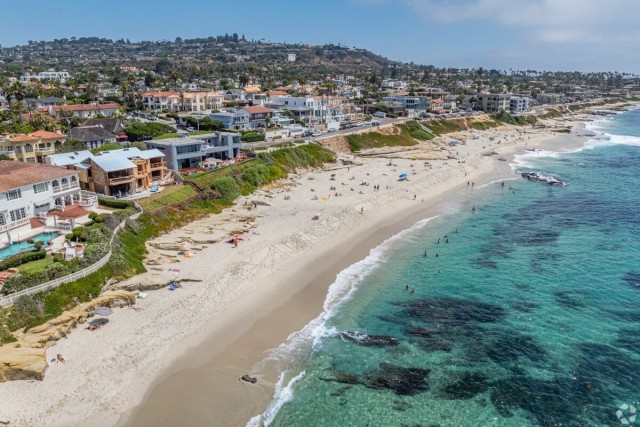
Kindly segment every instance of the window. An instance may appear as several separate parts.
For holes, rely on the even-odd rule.
[[[33,185],[34,191],[36,194],[39,193],[44,192],[48,190],[48,183],[46,182],[42,183],[40,183]]]
[[[6,218],[4,213],[0,213],[0,226],[2,226],[6,225]]]
[[[36,161],[36,159],[34,158],[27,158],[26,161],[28,163],[35,163]]]
[[[14,210],[10,211],[11,222],[12,221],[16,221],[27,217],[25,208],[22,208]]]
[[[25,152],[33,152],[33,148],[31,144],[26,144],[24,148]]]
[[[7,199],[10,200],[14,200],[20,198],[21,198],[21,190],[19,189],[15,189],[13,190],[9,190],[7,193]]]

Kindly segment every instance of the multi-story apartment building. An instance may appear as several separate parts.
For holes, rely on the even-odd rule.
[[[78,174],[74,171],[65,168],[48,165],[2,160],[0,164],[0,232],[10,232],[23,226],[28,226],[30,219],[39,214],[43,214],[55,208],[63,210],[66,205],[78,202],[81,198]]]
[[[386,103],[396,103],[400,104],[407,110],[425,111],[430,108],[429,102],[426,98],[414,96],[387,96],[382,98],[382,101]]]
[[[169,169],[176,171],[187,168],[197,167],[204,161],[210,158],[222,160],[228,160],[233,159],[239,155],[242,144],[239,134],[235,133],[215,132],[217,133],[198,135],[186,138],[176,138],[146,141],[148,148],[158,150],[163,153],[166,157],[167,164]]]
[[[146,92],[142,94],[144,109],[152,111],[164,111],[176,112],[180,111],[193,112],[200,112],[208,110],[216,110],[222,108],[224,98],[222,94],[214,91],[206,92],[207,91],[188,92],[166,91],[164,92]]]
[[[487,113],[492,113],[502,111],[502,110],[507,111],[510,109],[510,100],[512,96],[511,94],[480,94],[475,98],[477,98],[476,107]]]
[[[54,153],[56,147],[60,146],[68,137],[66,135],[56,132],[52,132],[41,130],[28,134],[0,135],[0,153],[14,160],[30,163],[43,163],[44,156]]]
[[[95,154],[88,151],[84,151],[56,154],[49,156],[45,159],[48,164],[62,166],[74,171],[78,174],[81,188],[107,195],[122,197],[132,195],[149,189],[152,184],[167,179],[168,172],[164,154],[156,149],[140,150],[136,147],[105,151]]]

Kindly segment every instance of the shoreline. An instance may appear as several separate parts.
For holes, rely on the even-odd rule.
[[[338,182],[346,177],[344,168],[321,172],[309,171],[296,178],[296,186],[291,194],[300,199],[295,215],[280,195],[271,206],[254,211],[256,228],[234,251],[223,243],[204,244],[195,257],[174,264],[204,283],[188,284],[177,292],[169,294],[166,289],[150,292],[149,298],[140,302],[141,313],[131,310],[116,310],[110,325],[98,334],[77,330],[48,349],[47,356],[62,350],[69,361],[66,366],[52,365],[43,381],[25,381],[3,384],[12,398],[0,403],[0,412],[15,425],[157,425],[158,419],[166,423],[171,415],[183,425],[199,425],[204,419],[211,423],[212,413],[198,410],[203,402],[188,395],[205,394],[205,401],[221,409],[214,414],[227,425],[243,425],[252,417],[262,412],[272,399],[274,378],[261,379],[256,387],[237,380],[264,357],[265,351],[281,344],[293,332],[299,330],[320,313],[329,287],[339,272],[366,256],[370,249],[434,211],[442,200],[465,185],[467,180],[513,177],[509,164],[481,154],[483,150],[472,141],[458,150],[474,152],[474,158],[462,165],[452,160],[430,160],[434,165],[434,171],[422,171],[404,187],[395,181],[396,171],[390,173],[391,191],[380,190],[379,197],[348,193],[331,208],[328,202],[319,222],[309,220],[319,202],[309,202],[310,188],[329,184],[328,174],[339,173]],[[155,240],[174,241],[181,235],[202,236],[214,218],[207,218]],[[585,136],[563,135],[541,130],[531,143],[543,147],[552,140],[570,141],[571,146],[587,140]],[[367,159],[362,167],[351,167],[359,179],[368,171],[380,173],[388,170],[385,159]],[[526,141],[491,146],[505,156],[512,156],[525,149]],[[518,134],[517,128],[507,126],[494,132],[477,132],[482,136]],[[240,200],[232,211],[237,215],[243,201],[259,198],[253,195]],[[171,276],[166,271],[155,269],[148,276]],[[399,159],[405,169],[410,162],[419,163],[423,160]],[[411,197],[428,191],[424,203]],[[575,128],[581,122],[562,122]],[[225,214],[219,214],[218,222],[225,220]],[[290,230],[283,229],[282,224],[290,225]],[[208,258],[216,258],[215,267]],[[34,411],[34,401],[41,405]]]

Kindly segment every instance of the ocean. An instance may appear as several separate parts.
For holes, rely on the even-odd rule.
[[[329,291],[322,314],[269,355],[265,362],[277,360],[283,371],[269,410],[252,420],[248,425],[295,426],[607,426],[640,424],[634,417],[640,410],[640,115],[639,109],[592,121],[586,127],[596,133],[583,148],[570,153],[538,151],[516,156],[513,166],[518,172],[533,172],[542,180],[553,178],[556,186],[544,181],[517,179],[492,183],[457,193],[442,204],[438,215],[420,222],[383,243],[365,259],[341,272]]]

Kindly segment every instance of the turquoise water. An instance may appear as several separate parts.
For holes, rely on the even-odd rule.
[[[31,250],[34,249],[34,245],[26,242],[25,240],[21,242],[14,243],[8,247],[0,250],[0,259],[5,259],[11,256],[27,250]],[[38,235],[31,238],[36,242],[47,242],[52,239],[59,235],[56,231],[51,233],[43,233]]]
[[[629,407],[616,414],[621,404],[638,404],[640,396],[640,110],[632,111],[590,125],[598,134],[583,150],[569,154],[535,153],[517,157],[517,170],[541,172],[569,183],[564,188],[518,179],[471,190],[450,200],[438,217],[419,224],[374,250],[369,258],[340,274],[325,305],[326,313],[298,334],[289,345],[275,351],[289,360],[270,410],[250,423],[290,426],[619,426],[623,416],[633,424]]]

